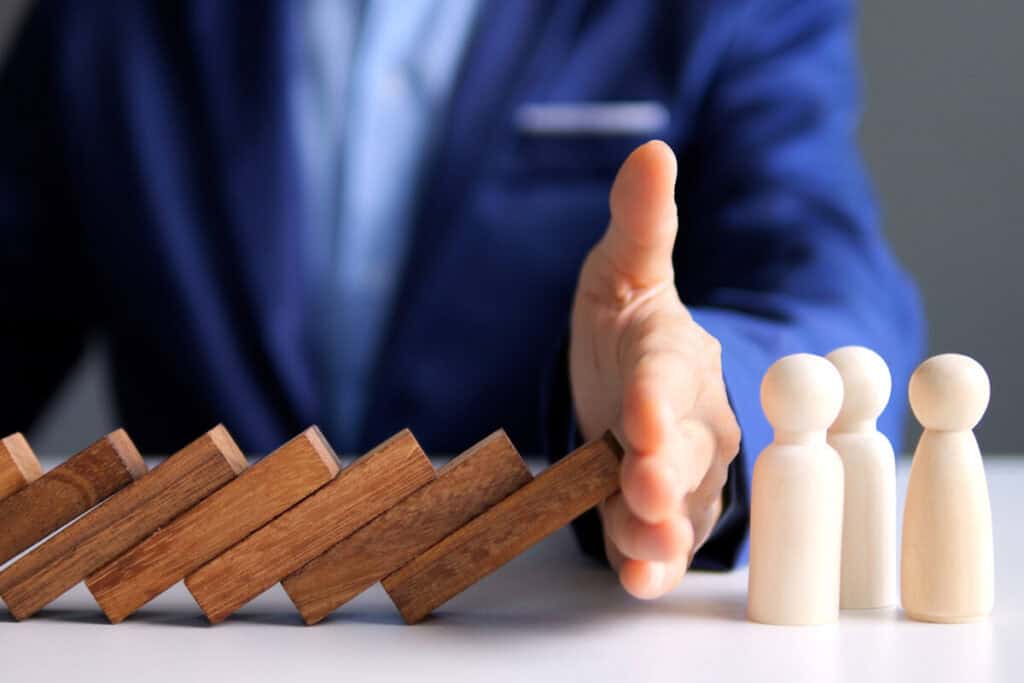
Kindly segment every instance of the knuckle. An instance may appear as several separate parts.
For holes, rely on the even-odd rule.
[[[709,473],[700,486],[691,494],[687,498],[687,507],[692,511],[704,510],[713,504],[715,500],[720,494],[722,486],[717,485],[718,476],[713,476]]]
[[[708,471],[700,485],[688,498],[687,503],[699,509],[706,509],[713,505],[719,499],[728,479],[728,467],[717,462]]]
[[[718,338],[712,335],[702,328],[700,328],[703,341],[704,352],[708,355],[716,359],[720,359],[722,354],[722,346]]]
[[[729,461],[736,457],[739,451],[741,444],[742,434],[735,417],[731,417],[721,429],[718,440],[719,446],[719,456]]]
[[[687,435],[688,439],[694,444],[695,448],[705,452],[714,453],[717,438],[710,426],[704,420],[694,419],[684,419],[680,424],[680,430]]]
[[[711,493],[712,499],[717,498],[719,494],[726,486],[728,479],[728,468],[716,468],[709,473],[709,492]]]
[[[713,464],[708,473],[713,489],[717,494],[725,485],[728,477],[729,469],[729,463],[719,460]]]
[[[596,305],[616,309],[624,308],[634,298],[635,286],[625,273],[618,269],[608,251],[606,243],[602,240],[592,247],[584,259],[577,288],[577,297]]]
[[[705,477],[708,470],[712,465],[716,454],[716,437],[706,423],[700,420],[687,419],[680,422],[679,429],[684,438],[686,446],[688,469],[695,475],[692,481],[691,488],[696,488]]]

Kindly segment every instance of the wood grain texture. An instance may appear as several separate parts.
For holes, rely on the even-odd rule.
[[[344,538],[436,477],[433,467],[410,432],[405,429],[356,461],[320,490],[186,578],[186,585],[212,624],[219,623],[247,602],[323,553]]]
[[[0,501],[0,519],[5,521],[0,528],[0,565],[144,475],[148,469],[128,435],[122,430],[117,430],[92,444],[43,476],[16,493]]]
[[[499,430],[448,463],[438,473],[438,479],[427,484],[283,581],[283,586],[307,624],[317,623],[333,611],[531,480],[531,473],[504,432]]]
[[[14,618],[21,620],[31,616],[96,570],[125,552],[154,531],[232,479],[246,467],[246,460],[222,425],[218,426],[184,448],[137,481],[123,489],[18,560],[0,574],[0,594]]]
[[[14,433],[0,440],[0,501],[17,492],[38,479],[42,474],[42,468],[37,458],[24,437],[21,433]]]
[[[118,623],[142,606],[201,566],[264,525],[334,478],[340,468],[337,458],[317,427],[310,427],[164,527],[160,529],[126,553],[88,577],[87,586],[111,622]]]
[[[604,437],[586,444],[558,462],[521,488],[465,525],[385,579],[382,584],[408,624],[417,623],[442,604],[489,574],[615,492],[619,485],[619,464],[622,454],[621,446],[608,432]]]

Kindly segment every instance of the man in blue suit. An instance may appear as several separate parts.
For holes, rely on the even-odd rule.
[[[39,0],[0,74],[0,311],[1,428],[26,430],[93,333],[108,339],[123,424],[146,451],[170,451],[222,420],[247,450],[268,451],[309,423],[320,422],[339,450],[358,452],[407,425],[430,452],[456,452],[502,425],[522,450],[558,455],[611,427],[626,445],[620,493],[575,525],[585,550],[606,556],[633,595],[655,598],[673,588],[690,565],[725,568],[743,559],[753,458],[772,437],[758,405],[758,383],[768,365],[782,355],[863,343],[890,362],[897,390],[881,426],[896,441],[903,412],[905,381],[922,348],[923,325],[916,294],[886,247],[855,145],[858,102],[851,8],[844,0],[595,1],[549,0],[269,0],[265,2],[67,2]]]

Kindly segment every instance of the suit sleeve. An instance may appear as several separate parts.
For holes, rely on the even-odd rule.
[[[859,95],[852,9],[846,1],[775,2],[747,4],[702,102],[691,142],[676,150],[680,160],[680,179],[677,188],[681,230],[675,256],[678,289],[697,322],[722,342],[725,385],[743,434],[741,451],[730,469],[724,514],[711,537],[694,558],[697,568],[726,569],[746,561],[751,476],[756,456],[773,436],[759,405],[759,382],[770,364],[782,356],[798,352],[824,354],[842,345],[857,344],[873,348],[888,361],[893,375],[893,396],[879,424],[898,450],[905,411],[907,378],[923,351],[924,325],[917,291],[891,255],[880,228],[876,208],[856,147]],[[595,514],[580,520],[575,528],[585,551],[601,554],[600,528]]]
[[[890,252],[879,225],[878,214],[856,146],[860,104],[853,10],[849,2],[812,0],[805,2],[757,2],[750,5],[709,97],[699,132],[693,185],[682,200],[681,225],[692,228],[680,245],[677,267],[683,280],[679,286],[698,323],[722,341],[724,377],[743,433],[742,449],[731,474],[736,496],[701,560],[714,566],[730,566],[745,559],[750,479],[756,456],[773,436],[759,406],[759,381],[770,364],[783,355],[799,352],[825,354],[842,345],[857,344],[873,348],[888,361],[893,375],[893,395],[879,425],[899,449],[909,373],[923,352],[924,324],[917,292]],[[695,257],[710,261],[690,283],[685,279]]]
[[[61,141],[62,130],[57,103],[59,84],[54,76],[56,59],[50,19],[51,3],[39,3],[24,23],[16,43],[0,65],[0,383],[0,433],[28,430],[83,348],[94,307],[93,286],[83,262],[73,194],[66,178],[66,151]]]

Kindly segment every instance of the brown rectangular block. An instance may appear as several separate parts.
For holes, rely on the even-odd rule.
[[[0,440],[0,501],[22,489],[39,478],[42,474],[42,468],[37,458],[24,437],[21,433],[14,433]]]
[[[100,439],[16,493],[0,501],[0,519],[5,521],[0,528],[0,565],[145,474],[147,467],[128,435],[120,429]]]
[[[149,601],[331,480],[341,469],[336,456],[317,427],[310,427],[195,506],[115,560],[88,577],[87,586],[111,622],[118,623]]]
[[[286,579],[282,585],[308,625],[319,622],[331,612],[398,568],[531,480],[530,472],[503,430],[499,430],[448,463],[438,473],[438,478],[422,487]]]
[[[0,594],[14,618],[21,620],[31,616],[96,570],[125,552],[158,528],[197,503],[241,472],[246,466],[246,460],[222,425],[218,426],[190,444],[134,483],[123,489],[18,560],[0,574]]]
[[[345,469],[327,485],[186,578],[186,585],[210,621],[218,624],[247,602],[324,552],[344,538],[422,486],[435,478],[433,467],[410,432],[406,429],[386,441]]]
[[[417,623],[442,604],[489,574],[615,492],[619,485],[619,462],[622,455],[621,445],[608,432],[604,437],[586,444],[555,464],[524,486],[462,527],[385,579],[382,584],[408,624]]]

